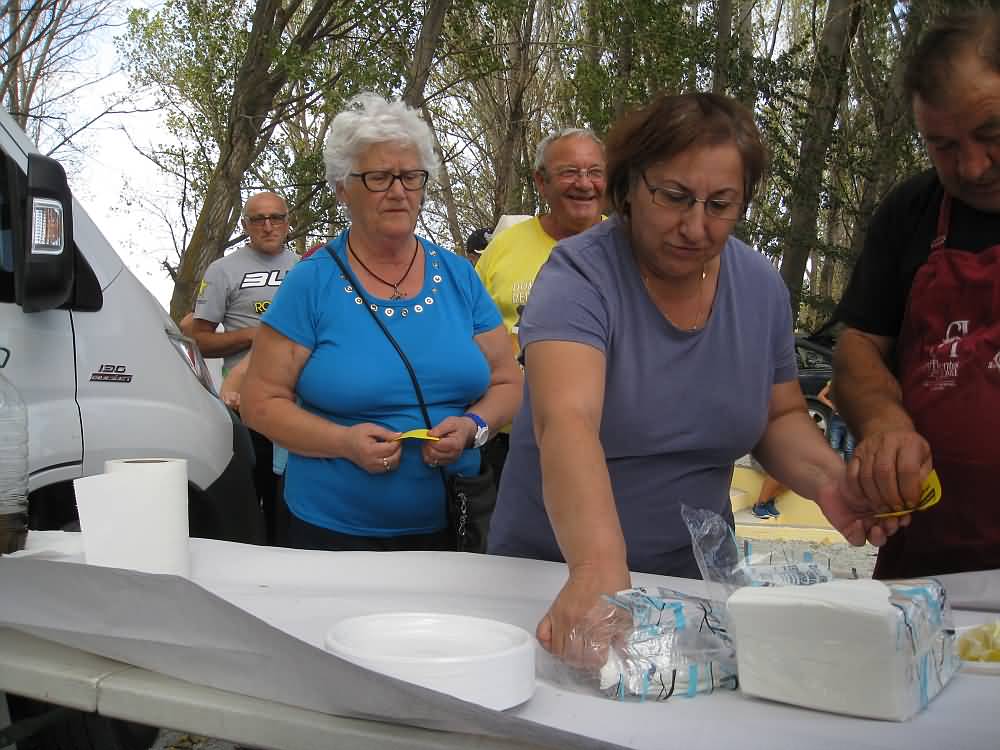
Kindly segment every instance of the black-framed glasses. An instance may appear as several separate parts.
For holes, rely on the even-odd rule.
[[[249,224],[255,226],[262,226],[269,221],[273,225],[279,225],[287,222],[288,215],[284,212],[279,214],[255,215],[247,216],[245,221]]]
[[[684,213],[692,209],[696,203],[703,203],[706,216],[726,220],[737,220],[743,215],[744,207],[742,200],[715,197],[697,198],[689,191],[679,187],[666,187],[654,186],[649,183],[645,173],[641,173],[642,180],[650,194],[652,202],[660,207],[667,208],[679,213]]]
[[[397,174],[389,171],[381,170],[376,170],[357,173],[349,173],[349,176],[360,178],[365,188],[371,192],[387,192],[398,179],[406,191],[416,191],[422,189],[426,184],[429,178],[429,173],[425,170],[410,170],[401,172]]]

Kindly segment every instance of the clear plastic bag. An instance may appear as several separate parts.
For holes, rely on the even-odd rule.
[[[830,581],[834,578],[829,563],[813,559],[796,560],[779,549],[762,558],[756,560],[749,557],[750,546],[741,548],[729,523],[720,515],[711,511],[681,504],[681,513],[691,536],[694,555],[703,579],[712,586],[713,595],[724,601],[734,590],[746,586],[806,585]]]
[[[571,651],[583,656],[576,668],[568,668],[567,674],[578,683],[597,688],[607,696],[621,700],[631,696],[642,700],[664,700],[678,696],[690,697],[719,688],[737,688],[735,653],[723,617],[724,607],[711,601],[660,587],[655,594],[637,587],[606,597],[569,635]]]

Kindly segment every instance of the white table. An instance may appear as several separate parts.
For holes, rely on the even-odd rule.
[[[12,693],[99,715],[228,740],[236,743],[289,750],[311,750],[335,747],[339,750],[417,750],[473,748],[480,750],[522,750],[536,746],[494,738],[436,731],[374,721],[338,717],[198,685],[71,648],[6,628],[0,628],[0,692]]]
[[[0,641],[0,674],[19,664],[15,677],[0,677],[0,688],[48,696],[45,700],[72,705],[68,690],[83,707],[117,717],[272,747],[368,747],[519,747],[518,743],[562,747],[599,748],[614,746],[660,749],[678,741],[707,747],[788,748],[991,748],[1000,746],[1000,730],[994,720],[1000,701],[1000,677],[961,674],[916,719],[900,724],[843,717],[752,699],[736,691],[658,703],[616,702],[568,687],[542,660],[538,692],[530,702],[505,712],[495,712],[362,670],[318,649],[329,625],[341,617],[380,611],[416,610],[478,614],[531,629],[564,580],[564,567],[548,563],[447,553],[318,553],[192,540],[192,581],[43,560],[0,560],[0,602],[18,602],[18,608],[0,607],[0,624],[71,646],[83,663],[81,680],[94,687],[74,688],[74,668],[64,675],[59,666],[70,652],[55,646],[8,633]],[[1000,582],[995,573],[952,579],[947,588],[959,606],[982,603],[982,612],[957,612],[958,625],[998,618]],[[53,547],[53,558],[78,560],[77,535],[29,536],[29,548]],[[636,575],[635,584],[664,584],[699,594],[700,582]],[[37,650],[24,659],[17,656],[19,643],[29,643]],[[116,659],[113,663],[77,653],[78,649]]]

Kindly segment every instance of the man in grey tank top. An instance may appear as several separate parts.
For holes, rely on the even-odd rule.
[[[285,244],[289,229],[287,204],[282,197],[272,192],[262,192],[252,196],[245,203],[242,216],[242,225],[247,237],[247,243],[228,255],[213,262],[208,268],[200,285],[194,312],[193,336],[204,357],[224,357],[224,371],[231,369],[249,352],[262,315],[288,272],[299,259]],[[273,446],[267,438],[251,430],[251,435],[256,455],[254,479],[266,518],[268,541],[273,540],[277,516],[277,482],[272,470]],[[224,332],[215,332],[220,322],[223,326]]]

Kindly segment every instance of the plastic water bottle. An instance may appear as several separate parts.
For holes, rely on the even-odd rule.
[[[28,439],[27,410],[16,388],[0,373],[0,554],[23,549],[27,535]]]

